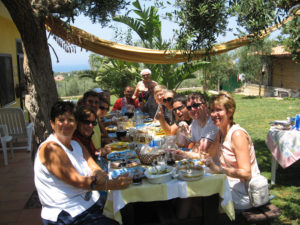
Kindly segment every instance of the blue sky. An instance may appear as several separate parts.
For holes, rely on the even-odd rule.
[[[50,37],[49,42],[55,50],[59,60],[59,62],[57,62],[56,58],[51,48],[50,49],[52,64],[54,72],[67,72],[75,70],[89,69],[88,58],[91,52],[85,50],[78,47],[76,47],[76,53],[67,53],[54,41],[53,37]],[[100,38],[111,41],[115,41],[114,38],[115,33],[113,28],[108,27],[102,28],[101,24],[92,24],[88,17],[80,16],[75,19],[75,23],[72,25],[84,30]],[[172,39],[173,35],[173,30],[177,26],[173,23],[162,19],[162,35],[164,40],[168,40]],[[235,29],[231,32],[227,32],[225,37],[218,37],[218,43],[225,42],[236,38],[234,35]],[[127,30],[126,26],[116,22],[111,22],[109,25],[114,27],[125,32]],[[232,18],[229,22],[228,28],[233,28],[237,27],[235,22]],[[133,36],[133,40],[138,40],[137,34]]]

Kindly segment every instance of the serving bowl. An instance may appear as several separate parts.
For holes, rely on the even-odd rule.
[[[145,172],[145,176],[148,180],[150,183],[157,184],[164,183],[171,180],[173,175],[175,171],[175,168],[165,165],[158,165],[156,166],[147,168]]]
[[[179,168],[177,172],[178,176],[178,179],[187,181],[191,181],[198,180],[204,175],[204,171],[203,167],[199,167],[199,166],[197,167],[183,167]]]

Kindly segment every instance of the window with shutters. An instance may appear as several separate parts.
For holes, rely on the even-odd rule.
[[[0,54],[0,103],[2,107],[6,105],[15,101],[14,86],[13,73],[12,60],[12,56],[7,54]]]

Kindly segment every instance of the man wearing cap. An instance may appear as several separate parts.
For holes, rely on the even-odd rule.
[[[141,74],[143,80],[138,82],[136,86],[136,88],[132,97],[132,99],[134,99],[138,98],[139,100],[139,102],[145,102],[148,98],[149,96],[148,89],[151,85],[151,87],[158,85],[156,84],[158,83],[152,80],[151,79],[151,70],[149,69],[143,69],[140,74]]]
[[[125,104],[132,106],[133,106],[133,110],[134,112],[136,108],[139,107],[139,104],[137,99],[132,99],[133,94],[134,92],[134,88],[130,86],[127,86],[125,89],[124,93],[124,97],[117,99],[114,105],[112,110],[121,110],[124,103]]]

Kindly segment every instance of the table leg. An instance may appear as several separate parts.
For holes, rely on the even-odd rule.
[[[272,159],[271,172],[271,184],[275,184],[276,176],[276,172],[278,165],[277,161],[272,155]]]

